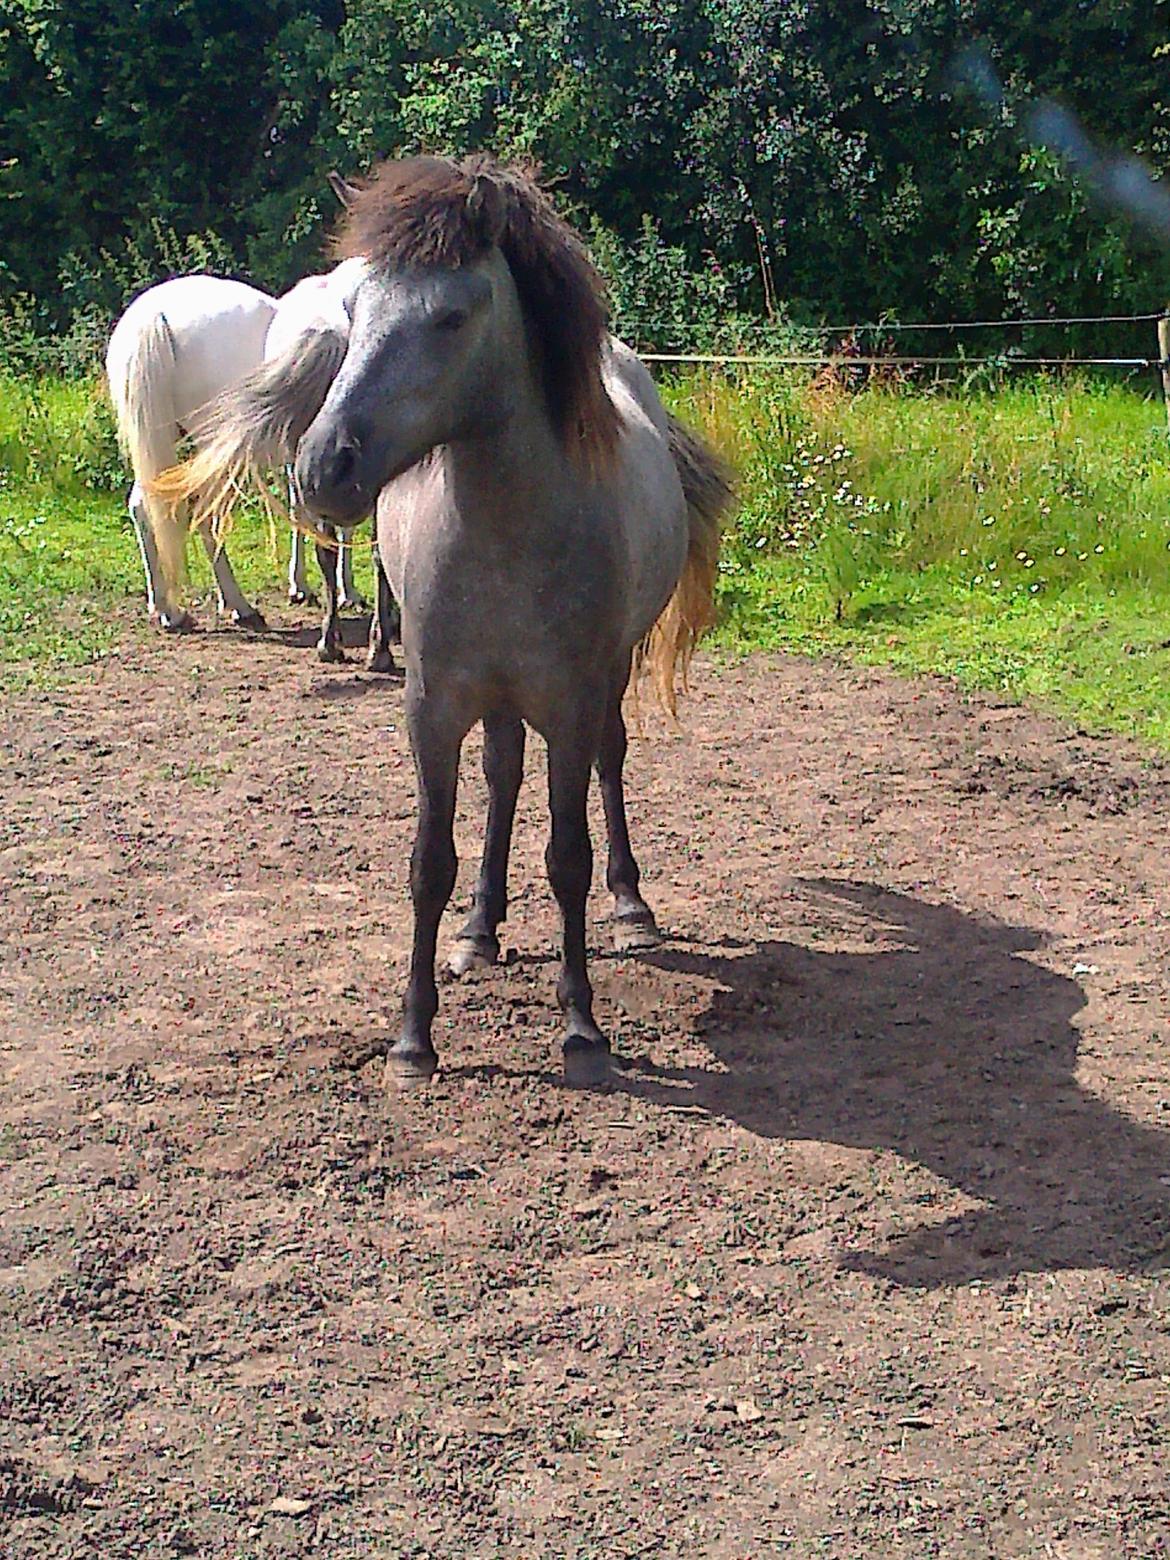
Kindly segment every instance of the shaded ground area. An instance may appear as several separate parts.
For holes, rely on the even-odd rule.
[[[345,1067],[395,1022],[410,928],[405,878],[414,804],[399,685],[316,663],[298,635],[255,640],[215,632],[175,644],[138,640],[64,690],[10,692],[0,709],[0,1547],[18,1560],[73,1556],[829,1555],[1147,1557],[1168,1552],[1167,1408],[1170,1403],[1170,1063],[1166,1060],[1170,772],[1130,749],[937,684],[792,658],[700,669],[681,734],[651,714],[630,758],[631,812],[647,890],[674,939],[649,960],[608,957],[603,896],[595,895],[595,984],[622,1063],[610,1093],[572,1094],[558,1080],[553,905],[543,877],[543,782],[534,745],[517,828],[508,966],[442,993],[439,1080],[418,1096],[385,1096],[378,1063]],[[459,805],[460,909],[471,883],[484,797],[472,743]]]

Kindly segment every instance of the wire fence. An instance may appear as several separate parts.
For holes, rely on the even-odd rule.
[[[1071,367],[1082,366],[1136,369],[1150,369],[1170,366],[1160,358],[1087,358],[1065,357],[1032,358],[1002,354],[994,357],[978,358],[963,355],[951,356],[916,355],[870,356],[837,351],[818,354],[795,355],[643,352],[639,354],[643,362],[711,364],[739,364],[765,366],[821,366],[838,363],[842,368],[861,367],[983,366],[1002,367]]]
[[[1007,369],[1046,369],[1091,368],[1132,371],[1169,370],[1170,363],[1161,351],[1155,356],[1028,355],[1009,349],[978,357],[965,353],[864,352],[857,349],[861,337],[918,333],[1009,332],[1016,330],[1078,329],[1095,326],[1152,326],[1168,319],[1164,311],[1089,316],[1038,316],[1009,319],[949,321],[906,321],[890,320],[818,326],[776,322],[727,322],[723,335],[749,339],[748,351],[685,350],[639,350],[640,357],[647,363],[779,367],[826,367],[909,370],[918,368]],[[656,344],[666,336],[682,337],[688,330],[680,321],[632,317],[617,321],[618,333],[635,341]],[[750,350],[750,338],[777,339],[796,340],[795,350]],[[812,350],[813,344],[831,337],[841,338],[838,346]]]
[[[842,335],[890,332],[954,332],[972,330],[1032,329],[1126,323],[1155,323],[1165,317],[1164,311],[1146,313],[1059,317],[1053,316],[944,322],[883,320],[839,325],[804,325],[792,322],[744,321],[736,327],[747,333],[774,333],[779,330],[792,334]],[[623,319],[624,324],[651,329],[678,329],[680,321],[630,315]]]

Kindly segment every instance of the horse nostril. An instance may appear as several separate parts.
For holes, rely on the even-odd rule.
[[[357,462],[357,454],[356,447],[350,443],[339,444],[335,450],[327,472],[329,485],[335,489],[346,486],[352,481]]]

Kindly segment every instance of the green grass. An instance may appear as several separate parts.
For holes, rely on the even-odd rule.
[[[723,643],[737,650],[760,647],[839,652],[859,659],[953,676],[962,684],[1038,701],[1089,726],[1119,728],[1168,747],[1170,737],[1170,451],[1162,399],[1119,385],[1048,379],[959,395],[875,387],[849,395],[838,384],[756,374],[747,383],[709,374],[668,385],[671,404],[704,426],[742,472],[742,507],[723,557]]]
[[[742,470],[742,507],[725,549],[721,575],[722,643],[730,649],[796,648],[951,675],[964,684],[1040,701],[1087,725],[1127,730],[1170,747],[1170,452],[1161,398],[1125,386],[1048,378],[950,394],[872,387],[852,395],[835,381],[756,372],[740,377],[708,372],[679,378],[664,386],[669,403],[705,428]],[[107,651],[129,622],[144,625],[140,563],[123,502],[127,481],[98,383],[0,380],[0,661],[48,669],[87,662]],[[272,599],[281,593],[288,544],[253,513],[241,516],[231,538],[231,557],[246,593]],[[209,571],[192,548],[192,588],[207,596]]]
[[[46,669],[88,663],[106,653],[131,621],[145,627],[143,571],[126,504],[130,478],[117,449],[113,420],[98,380],[45,380],[34,383],[0,376],[0,662]],[[233,526],[229,550],[235,574],[249,597],[280,597],[287,568],[289,539],[283,530],[274,538],[260,512],[244,510]],[[192,593],[203,599],[202,616],[215,612],[211,573],[200,546],[189,548]],[[370,592],[369,564],[359,547],[354,569],[359,586]]]

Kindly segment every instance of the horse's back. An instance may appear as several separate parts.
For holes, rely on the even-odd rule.
[[[195,275],[172,279],[145,290],[133,300],[114,329],[107,353],[107,373],[112,388],[119,383],[148,329],[160,318],[164,321],[174,348],[174,413],[180,424],[227,386],[262,362],[265,338],[276,303],[269,295],[244,283],[208,275]]]
[[[368,271],[368,263],[361,259],[351,259],[345,261],[326,274],[305,278],[277,300],[265,343],[264,356],[270,360],[289,348],[299,336],[310,330],[333,330],[348,340],[351,321],[350,311],[354,295]]]
[[[675,588],[686,560],[688,540],[687,508],[679,474],[670,451],[667,414],[648,370],[632,350],[616,338],[611,338],[604,368],[605,386],[620,416],[622,433],[618,449],[618,466],[611,483],[617,496],[627,563],[625,641],[632,648],[652,626]]]

